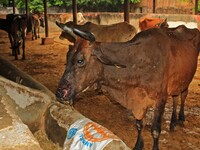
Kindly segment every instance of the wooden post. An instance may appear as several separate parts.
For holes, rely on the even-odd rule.
[[[76,0],[72,0],[72,5],[73,9],[72,7],[73,13],[73,21],[76,25],[77,23],[77,4]]]
[[[156,1],[157,0],[153,0],[153,13],[155,13]]]
[[[42,43],[43,45],[48,44],[53,44],[54,40],[53,38],[49,38],[48,26],[48,22],[47,7],[47,0],[42,1],[44,2],[44,13],[45,27],[45,38],[42,38]]]
[[[26,13],[27,21],[29,18],[28,19],[29,14],[29,9],[28,4],[28,0],[25,0]]]
[[[124,21],[129,23],[130,22],[129,18],[130,6],[130,0],[124,0]]]
[[[48,1],[44,0],[44,12],[45,26],[45,37],[48,37],[49,36],[48,29],[48,22],[47,9],[47,2]]]
[[[13,14],[15,14],[15,0],[11,0],[13,1]]]
[[[195,15],[199,14],[198,13],[198,0],[195,0]]]

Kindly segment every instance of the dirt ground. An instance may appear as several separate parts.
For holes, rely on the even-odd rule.
[[[15,61],[13,56],[11,56],[11,49],[9,49],[10,45],[7,34],[0,30],[0,55],[5,57],[13,63],[19,68],[23,71],[27,73],[37,80],[43,84],[53,92],[55,93],[58,83],[63,73],[65,67],[66,59],[66,54],[68,47],[69,42],[66,40],[60,40],[58,37],[60,33],[58,32],[50,33],[48,36],[54,38],[54,44],[48,45],[41,45],[41,39],[33,41],[29,39],[26,40],[26,60],[22,61],[19,55],[19,60]],[[189,93],[186,102],[185,108],[186,120],[184,123],[184,127],[177,126],[174,132],[169,132],[169,126],[172,109],[172,101],[169,97],[166,107],[163,119],[162,126],[162,130],[160,138],[160,150],[200,150],[200,61],[199,59],[198,67],[197,71],[193,80],[189,88]],[[132,149],[136,141],[137,133],[135,125],[134,117],[130,115],[128,111],[117,103],[109,100],[105,95],[90,91],[83,94],[76,98],[75,108],[84,115],[109,129],[118,136]],[[144,128],[143,134],[145,145],[144,149],[147,150],[151,149],[152,145],[152,139],[150,131],[151,130],[152,110],[150,110],[147,115],[146,120],[146,124]],[[44,34],[41,34],[41,37],[44,37]]]

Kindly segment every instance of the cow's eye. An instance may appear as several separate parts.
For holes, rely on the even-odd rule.
[[[77,60],[77,65],[80,67],[84,65],[84,59],[81,59]]]

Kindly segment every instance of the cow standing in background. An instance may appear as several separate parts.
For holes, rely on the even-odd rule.
[[[40,12],[36,11],[34,11],[33,14],[30,14],[31,25],[32,35],[32,40],[39,38],[40,38],[40,26],[43,27],[44,27],[44,20],[43,16]]]
[[[140,31],[146,30],[152,28],[157,28],[168,27],[167,20],[167,19],[156,18],[142,17],[144,18],[140,18],[139,21],[139,27]],[[162,27],[161,26],[162,24]]]
[[[86,22],[85,24],[81,25],[76,24],[71,21],[68,22],[64,24],[60,22],[56,22],[57,25],[63,30],[60,36],[60,39],[66,39],[73,43],[75,42],[77,37],[76,36],[73,32],[73,28],[79,29],[84,31],[88,31],[92,32],[95,36],[96,37],[96,41],[101,42],[124,42],[129,40],[133,38],[137,32],[135,27],[130,24],[126,22],[120,22],[115,24],[105,25],[101,25],[95,24],[91,22]]]
[[[73,29],[74,33],[81,37],[76,40],[74,48],[69,50],[67,54],[67,66],[58,86],[56,96],[60,102],[65,103],[73,104],[73,101],[77,94],[85,91],[96,83],[103,89],[108,92],[111,98],[115,100],[128,109],[132,110],[134,117],[135,115],[138,134],[137,140],[134,149],[140,150],[144,147],[142,135],[141,135],[143,127],[142,119],[144,118],[148,108],[154,106],[154,117],[151,131],[153,139],[153,150],[159,150],[159,139],[161,131],[162,116],[163,116],[165,106],[168,96],[175,96],[183,94],[185,95],[189,85],[191,83],[197,67],[197,63],[200,46],[200,32],[196,29],[188,29],[184,26],[180,26],[173,29],[161,29],[155,28],[146,30],[136,34],[134,38],[128,42],[114,43],[107,43],[95,42],[95,36],[89,32],[84,32],[77,29]]]
[[[71,21],[73,21],[73,15],[70,13],[63,13],[65,14],[61,14],[59,17],[61,23],[65,23]],[[86,23],[86,20],[81,12],[78,12],[77,15],[77,24],[81,24],[79,25]]]
[[[27,19],[26,15],[12,14],[8,14],[7,16],[6,14],[6,19],[0,19],[0,29],[1,29],[7,32],[10,40],[12,51],[12,55],[15,56],[15,60],[19,59],[18,58],[18,54],[20,54],[20,45],[22,45],[23,52],[22,54],[22,58],[24,61],[25,57],[25,40],[27,25]]]

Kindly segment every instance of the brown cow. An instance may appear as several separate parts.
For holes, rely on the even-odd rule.
[[[140,32],[130,41],[118,43],[105,43],[95,42],[95,37],[89,32],[84,33],[74,28],[75,33],[82,37],[81,39],[77,39],[73,50],[69,50],[67,57],[67,64],[66,69],[59,83],[56,96],[60,102],[72,104],[76,95],[84,91],[96,83],[103,89],[108,92],[111,97],[125,107],[131,110],[136,119],[138,134],[137,141],[134,148],[139,150],[143,148],[143,139],[141,134],[143,126],[142,119],[144,118],[148,108],[152,106],[154,107],[154,117],[151,131],[153,139],[153,150],[159,150],[159,140],[161,129],[162,118],[165,106],[168,96],[186,95],[189,84],[192,80],[197,67],[197,60],[200,48],[200,32],[196,29],[188,29],[184,26],[180,26],[173,29],[166,29],[154,28]]]
[[[43,27],[44,27],[44,18],[42,14],[43,13],[41,13],[37,11],[36,11],[32,14],[30,14],[31,27],[32,35],[32,40],[39,38],[40,38],[40,26]]]
[[[168,19],[153,18],[143,17],[145,18],[140,18],[139,21],[139,27],[141,31],[146,30],[150,28],[159,28],[162,23],[162,26],[168,27],[167,20]]]
[[[63,13],[65,14],[61,14],[59,17],[61,23],[65,23],[71,21],[73,21],[73,14],[71,13]],[[83,24],[87,21],[86,20],[81,12],[78,12],[77,15],[77,24]]]
[[[62,39],[64,38],[69,40],[69,41],[74,43],[76,39],[76,36],[70,28],[74,28],[79,29],[83,31],[87,31],[91,32],[95,35],[96,39],[96,41],[103,42],[124,42],[129,40],[133,38],[137,32],[135,27],[126,22],[122,22],[114,24],[108,25],[98,25],[91,22],[88,22],[82,25],[79,25],[75,24],[71,21],[70,21],[66,23],[65,24],[57,22],[56,23],[60,28],[64,30],[61,34],[60,37]]]

